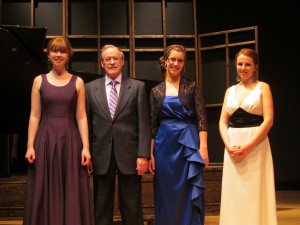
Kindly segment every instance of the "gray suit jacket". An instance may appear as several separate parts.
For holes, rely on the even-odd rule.
[[[90,82],[86,83],[87,115],[89,126],[90,148],[91,151],[94,174],[98,175],[102,175],[107,172],[110,162],[112,148],[113,146],[118,167],[123,174],[132,174],[136,173],[136,161],[137,157],[144,157],[149,158],[151,134],[150,127],[150,117],[147,94],[144,82],[136,80],[123,76],[119,95],[119,99],[113,119],[111,118],[106,95],[105,80],[105,76]]]

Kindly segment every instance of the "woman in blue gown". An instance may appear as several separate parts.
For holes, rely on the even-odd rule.
[[[172,45],[167,47],[165,53],[160,59],[161,71],[164,81],[152,88],[150,95],[152,140],[151,145],[151,158],[149,164],[149,170],[154,176],[154,193],[155,225],[204,225],[204,193],[205,187],[203,179],[203,171],[209,162],[207,146],[207,122],[205,105],[203,97],[199,87],[197,83],[182,77],[186,61],[186,51],[183,45]]]

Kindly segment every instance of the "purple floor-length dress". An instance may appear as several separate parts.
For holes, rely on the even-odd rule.
[[[93,209],[89,179],[86,167],[81,166],[81,153],[83,146],[77,125],[75,117],[77,102],[77,95],[76,84],[77,76],[73,76],[68,84],[64,86],[54,86],[48,82],[46,75],[42,75],[42,82],[40,87],[42,111],[41,119],[34,144],[36,155],[35,163],[29,166],[28,174],[24,218],[23,225],[93,225]]]

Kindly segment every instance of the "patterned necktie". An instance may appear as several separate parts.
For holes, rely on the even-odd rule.
[[[118,96],[116,88],[116,83],[117,85],[118,81],[112,80],[111,83],[112,87],[111,88],[109,100],[109,108],[112,119],[113,118],[115,111],[118,100]]]

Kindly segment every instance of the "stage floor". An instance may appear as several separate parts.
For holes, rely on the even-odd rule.
[[[277,191],[276,193],[277,205],[278,225],[300,225],[300,190],[296,190],[298,191]],[[218,225],[219,223],[219,216],[206,216],[205,223],[205,225]]]
[[[298,191],[278,191],[276,192],[277,202],[278,225],[299,225],[300,223],[300,191],[296,190]],[[1,218],[0,216],[0,225],[22,225],[22,221],[21,218],[9,218],[9,220],[6,218]],[[217,215],[215,216],[206,216],[205,223],[205,225],[218,225],[219,220],[219,216]]]

